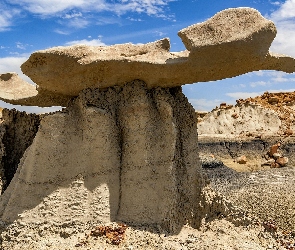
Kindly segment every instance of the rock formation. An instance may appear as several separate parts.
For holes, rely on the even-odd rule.
[[[185,224],[198,229],[204,220],[209,221],[219,216],[227,216],[235,210],[209,188],[202,175],[198,157],[196,113],[181,91],[181,85],[201,81],[217,80],[261,69],[274,69],[289,72],[295,72],[295,60],[289,57],[271,54],[268,49],[276,33],[274,24],[261,16],[256,10],[245,8],[224,10],[205,22],[190,27],[178,32],[188,50],[176,53],[169,52],[169,40],[165,39],[144,45],[125,44],[106,47],[76,46],[54,48],[34,53],[20,68],[37,84],[37,92],[25,83],[21,83],[13,73],[1,75],[1,99],[14,104],[46,106],[55,105],[66,105],[67,109],[44,117],[41,121],[38,131],[30,147],[25,151],[12,181],[0,199],[1,232],[2,247],[20,249],[32,244],[39,250],[38,238],[57,232],[60,238],[67,238],[90,225],[120,221],[133,226],[140,225],[155,226],[169,233],[179,233]],[[31,93],[20,96],[22,86]],[[63,249],[60,244],[66,241],[60,240],[56,249]],[[18,81],[12,89],[8,86],[15,83],[12,79]],[[239,218],[237,224],[244,220]]]
[[[198,119],[198,127],[200,151],[206,154],[213,154],[229,166],[236,169],[246,169],[250,170],[267,169],[270,167],[280,167],[285,166],[289,162],[291,166],[295,164],[294,149],[295,116],[295,107],[294,103],[295,97],[295,92],[275,93],[270,93],[266,92],[259,96],[242,99],[237,100],[236,106],[230,105],[222,104]],[[236,164],[237,158],[243,155],[244,153],[249,159],[245,167],[241,167]]]
[[[197,224],[196,200],[200,200],[200,188],[202,184],[202,178],[196,164],[197,154],[196,143],[197,137],[194,111],[179,89],[157,89],[147,90],[142,82],[136,81],[122,88],[110,88],[105,91],[95,90],[84,90],[66,111],[57,113],[43,118],[38,132],[33,143],[22,159],[15,177],[2,199],[1,209],[2,220],[12,222],[21,214],[32,209],[36,210],[32,217],[39,213],[44,220],[64,222],[84,218],[80,220],[103,222],[118,220],[134,223],[159,224],[172,229],[191,221],[192,225]],[[67,210],[64,214],[57,212]],[[68,188],[76,192],[70,193]]]
[[[148,88],[161,87],[175,87],[190,83],[219,80],[225,78],[232,77],[252,71],[266,69],[284,71],[290,73],[295,71],[295,60],[289,56],[274,54],[268,50],[276,34],[275,25],[270,21],[262,17],[258,11],[248,8],[236,8],[222,11],[203,23],[193,25],[180,31],[179,34],[187,50],[180,52],[169,52],[170,44],[167,38],[155,42],[142,45],[127,44],[108,46],[87,46],[79,45],[67,47],[58,47],[40,51],[33,53],[28,60],[21,67],[22,71],[32,79],[38,86],[37,91],[33,89],[29,98],[27,94],[20,98],[19,94],[21,85],[12,88],[18,98],[14,98],[12,94],[8,95],[6,88],[1,88],[0,95],[1,99],[14,104],[42,106],[62,106],[71,96],[77,96],[84,88],[106,88],[112,86],[121,86],[128,82],[138,79],[142,80],[146,83]]]
[[[198,128],[200,135],[227,137],[235,137],[240,136],[257,137],[273,135],[289,136],[293,135],[293,131],[295,131],[295,92],[279,93],[270,93],[266,92],[260,96],[251,97],[244,100],[240,99],[236,101],[237,103],[235,106],[231,105],[221,104],[210,112],[203,116],[199,119]]]
[[[6,189],[13,177],[17,169],[19,163],[25,151],[31,144],[38,130],[38,128],[42,116],[34,114],[27,114],[24,112],[20,112],[14,109],[10,110],[6,109],[1,110],[0,129],[0,171],[2,172],[1,176],[2,178],[1,193]]]

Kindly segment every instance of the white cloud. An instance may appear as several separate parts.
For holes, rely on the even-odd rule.
[[[189,101],[193,106],[195,110],[202,111],[207,111],[211,110],[217,106],[218,106],[224,101],[216,99],[212,100],[202,99],[189,99]]]
[[[3,108],[12,109],[14,108],[18,110],[19,111],[24,111],[28,113],[35,113],[40,114],[54,112],[62,109],[62,107],[55,106],[51,107],[45,107],[43,108],[35,106],[28,106],[14,105],[6,103],[5,102],[0,100],[0,107]]]
[[[69,0],[52,0],[48,1],[44,0],[8,0],[8,2],[17,5],[19,5],[28,11],[35,14],[45,15],[51,15],[55,14],[60,13],[63,11],[68,10],[73,8],[77,8],[82,6],[88,2],[91,3],[95,1],[77,0],[73,1]]]
[[[272,89],[267,91],[271,93],[275,93],[284,92],[282,93],[289,92],[294,92],[295,90],[295,89],[291,88],[293,89]]]
[[[88,26],[89,23],[90,22],[85,19],[79,18],[75,18],[73,19],[69,19],[66,24],[67,24],[67,26],[80,29],[80,28],[84,28]]]
[[[29,58],[27,57],[3,57],[5,58],[0,58],[0,74],[10,72],[15,72],[22,78],[26,81],[30,83],[34,83],[30,80],[30,78],[23,74],[20,68],[21,64],[22,64]]]
[[[226,93],[226,95],[230,97],[235,99],[236,100],[241,99],[245,99],[251,97],[255,97],[262,94],[264,92],[234,92],[230,93]]]
[[[54,32],[55,32],[62,35],[67,35],[71,33],[68,31],[57,29],[55,29]]]
[[[270,83],[265,81],[258,81],[256,82],[251,82],[250,85],[252,88],[259,86],[265,86],[270,85]]]
[[[16,42],[16,47],[17,49],[26,50],[29,45],[30,44],[24,44],[20,42]]]
[[[98,37],[98,39],[94,39],[90,40],[85,39],[72,41],[67,42],[65,45],[71,46],[72,45],[82,44],[84,45],[99,46],[104,46],[107,44],[103,43]]]
[[[276,5],[280,5],[282,4],[278,1],[274,1],[276,2],[270,2],[271,4]]]
[[[279,83],[286,82],[295,82],[295,78],[289,77],[278,76],[274,78],[271,78],[272,81],[277,82],[281,82]]]
[[[77,13],[72,13],[66,14],[61,18],[68,19],[74,18],[81,17],[83,16],[81,12]]]
[[[294,92],[295,90],[295,89],[269,89],[271,90],[267,90],[258,92],[238,92],[226,93],[226,95],[230,97],[235,99],[236,100],[241,99],[245,99],[251,97],[253,98],[257,96],[261,95],[266,91],[270,93],[277,93],[284,92],[282,93],[289,92]]]
[[[275,11],[271,14],[269,18],[275,22],[277,29],[278,32],[276,37],[271,47],[271,50],[281,53],[289,55],[295,57],[295,28],[294,30],[295,24],[295,0],[287,0],[281,5],[280,5],[279,9]]]
[[[113,1],[99,0],[77,0],[73,1],[69,0],[52,0],[48,1],[42,0],[8,0],[8,2],[17,5],[19,5],[28,11],[35,14],[39,14],[45,16],[56,15],[56,14],[75,9],[86,11],[109,11],[114,12],[118,14],[123,14],[127,12],[147,13],[149,15],[159,15],[163,13],[163,7],[167,5],[171,0],[120,0],[115,3]]]
[[[271,14],[271,18],[272,18],[277,21],[281,20],[285,20],[290,18],[294,18],[295,16],[295,0],[286,0],[280,7],[280,8]]]
[[[9,8],[3,4],[0,3],[0,10],[1,8],[0,17],[0,32],[3,31],[8,30],[12,23],[14,16],[18,15],[20,12],[20,11],[14,8]]]

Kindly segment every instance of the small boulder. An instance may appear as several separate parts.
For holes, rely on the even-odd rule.
[[[271,147],[269,153],[269,154],[271,157],[276,153],[277,153],[278,148],[280,147],[280,143],[278,143],[272,146]]]
[[[273,156],[274,160],[276,160],[282,157],[283,156],[279,153],[274,153]]]
[[[275,162],[273,163],[272,163],[270,167],[273,168],[279,168],[282,166],[276,162]]]
[[[220,109],[225,109],[227,106],[227,104],[225,103],[221,103],[220,105]]]
[[[289,136],[291,136],[293,134],[293,130],[289,129],[288,128],[285,132],[284,130],[284,135]]]
[[[238,164],[246,164],[247,162],[247,157],[244,155],[241,156],[236,159],[236,160]]]
[[[274,159],[270,159],[266,161],[261,164],[261,166],[272,166],[275,162],[275,160]]]
[[[283,167],[287,165],[288,161],[288,158],[286,157],[281,157],[277,159],[276,162],[278,164]]]

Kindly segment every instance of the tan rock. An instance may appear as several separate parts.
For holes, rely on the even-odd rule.
[[[14,100],[18,100],[24,98],[30,97],[38,94],[36,87],[31,84],[28,83],[19,77],[16,73],[12,72],[9,73],[1,74],[0,75],[0,81],[1,99]]]
[[[282,166],[276,162],[275,162],[273,163],[272,163],[270,167],[273,168],[279,168]]]
[[[269,155],[272,157],[275,153],[277,153],[278,148],[280,147],[280,143],[278,143],[272,146],[271,147],[269,151]]]
[[[293,130],[289,129],[287,129],[284,133],[284,135],[289,136],[291,136],[293,134]]]
[[[283,156],[279,153],[274,153],[273,156],[274,161],[275,160],[282,157]]]
[[[227,106],[227,104],[225,103],[221,103],[220,106],[221,109],[225,109]]]
[[[280,100],[276,97],[270,97],[268,100],[269,103],[272,104],[277,104],[279,101]]]
[[[282,167],[287,165],[288,161],[288,158],[286,157],[281,157],[277,159],[276,162],[277,163],[281,166],[282,166]]]
[[[44,107],[51,106],[66,106],[68,102],[72,97],[50,92],[45,90],[36,89],[36,86],[28,83],[19,77],[17,73],[11,72],[12,73],[0,74],[0,99],[11,104],[21,105],[36,106]]]
[[[268,50],[276,34],[276,29],[273,23],[265,18],[256,10],[249,8],[237,8],[222,11],[203,23],[192,25],[178,32],[187,49],[181,52],[169,52],[170,44],[167,38],[151,43],[141,45],[125,44],[109,46],[89,46],[79,45],[67,47],[57,47],[33,53],[30,57],[21,67],[22,71],[32,79],[38,86],[39,95],[32,91],[31,99],[24,102],[22,98],[18,98],[18,104],[45,106],[47,101],[42,102],[42,94],[50,93],[54,105],[62,105],[63,96],[77,96],[80,91],[87,88],[104,88],[117,85],[123,85],[127,82],[137,79],[145,81],[148,88],[159,87],[173,87],[198,82],[212,81],[237,76],[252,71],[267,69],[272,70],[278,70],[290,73],[295,71],[295,59],[284,55],[273,54]],[[0,97],[7,102],[16,102],[13,97],[6,98],[6,91],[1,89]]]
[[[244,155],[241,156],[236,159],[236,160],[238,164],[246,164],[247,162],[247,157]]]
[[[275,162],[275,160],[274,159],[270,159],[266,161],[261,164],[263,166],[272,166]]]

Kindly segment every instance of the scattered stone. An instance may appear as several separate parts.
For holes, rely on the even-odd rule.
[[[233,116],[232,117],[235,119],[236,119],[240,116],[239,115],[235,113],[231,115]]]
[[[247,157],[244,155],[241,156],[236,159],[236,160],[238,164],[246,164],[247,162]]]
[[[283,167],[287,165],[288,161],[288,158],[286,157],[281,157],[277,159],[276,162],[277,163],[281,166]]]
[[[276,162],[275,162],[273,163],[272,163],[270,167],[273,168],[279,168],[282,166]]]
[[[283,156],[279,153],[274,153],[273,155],[273,159],[276,160],[279,158],[280,158]]]
[[[274,154],[277,153],[278,148],[280,147],[280,143],[278,143],[272,146],[271,147],[269,151],[269,154],[272,158]]]
[[[278,98],[273,96],[274,97],[270,97],[268,100],[269,103],[273,105],[273,104],[277,104],[279,101],[279,99]]]
[[[291,136],[293,134],[293,130],[289,129],[287,129],[284,133],[284,135],[289,136]]]
[[[270,166],[275,163],[275,160],[274,159],[270,159],[261,164],[263,166]]]
[[[214,155],[200,155],[200,159],[202,166],[202,168],[214,168],[221,167],[223,166],[223,162],[215,158]]]
[[[221,103],[220,105],[220,109],[225,109],[227,106],[227,104],[225,103]]]

